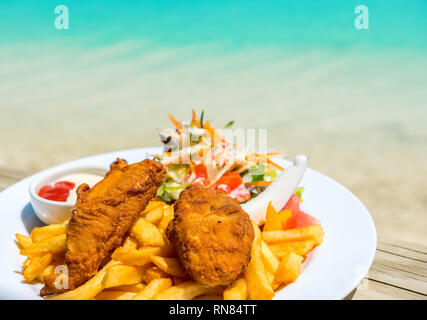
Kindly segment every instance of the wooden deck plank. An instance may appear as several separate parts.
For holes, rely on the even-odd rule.
[[[352,299],[355,300],[426,300],[426,297],[423,295],[392,286],[388,284],[383,283],[371,280],[365,279],[359,287],[354,295]]]
[[[421,244],[417,244],[409,243],[401,241],[397,242],[397,241],[390,239],[385,240],[387,241],[378,241],[378,249],[383,251],[388,252],[410,258],[416,260],[427,262],[427,247]]]
[[[352,299],[418,299],[427,300],[427,247],[420,244],[412,244],[395,240],[381,239],[378,244],[375,258],[366,278],[361,284]]]
[[[17,170],[4,167],[0,167],[0,191],[11,185],[16,182],[30,175],[31,173],[27,171],[21,170]]]

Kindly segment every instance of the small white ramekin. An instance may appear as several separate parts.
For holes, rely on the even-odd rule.
[[[76,173],[92,173],[104,176],[107,171],[105,168],[99,167],[91,167],[80,165],[75,166],[57,167],[46,170],[37,175],[31,183],[29,188],[30,200],[32,206],[38,218],[47,224],[61,223],[67,220],[71,217],[71,211],[76,203],[72,202],[64,202],[48,200],[43,198],[38,195],[38,191],[42,186],[50,184],[56,181],[66,175]]]

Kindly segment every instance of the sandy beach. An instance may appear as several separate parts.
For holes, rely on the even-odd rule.
[[[350,51],[313,50],[302,52],[285,52],[274,49],[222,52],[220,47],[213,45],[175,49],[151,49],[129,42],[89,50],[75,47],[49,55],[44,54],[49,43],[34,45],[30,49],[22,45],[9,46],[0,52],[0,165],[34,172],[65,161],[109,151],[158,145],[158,129],[170,126],[167,117],[168,111],[181,119],[188,119],[191,109],[204,110],[208,119],[219,127],[234,119],[239,128],[268,128],[269,149],[282,151],[289,158],[298,153],[308,153],[311,167],[324,173],[346,186],[361,199],[373,215],[380,238],[392,238],[427,244],[427,194],[425,190],[427,173],[427,130],[425,124],[427,120],[427,61],[425,53],[381,50],[367,52],[362,48]]]

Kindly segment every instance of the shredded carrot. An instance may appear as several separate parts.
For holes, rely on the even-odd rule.
[[[257,161],[264,160],[266,156],[267,157],[275,157],[283,155],[281,154],[283,153],[275,152],[271,152],[269,153],[262,154],[256,153],[254,153],[249,156],[246,157],[246,160],[249,161]]]
[[[200,128],[200,122],[197,118],[195,110],[193,108],[192,113],[192,123],[196,125],[196,126]]]
[[[182,130],[182,126],[180,122],[175,119],[172,115],[173,114],[168,113],[170,114],[168,115],[171,122],[175,125],[177,129],[181,131]]]
[[[225,173],[226,174],[230,172],[240,165],[241,164],[237,161],[235,161],[232,165]]]
[[[284,169],[284,168],[275,163],[268,158],[267,159],[267,163],[283,171]]]
[[[255,153],[253,154],[257,157],[259,157],[267,155],[269,157],[275,157],[280,156],[283,154],[280,152],[268,152],[270,153],[262,154]]]
[[[273,182],[271,181],[258,181],[256,182],[250,183],[246,183],[245,186],[268,186]]]
[[[266,156],[272,157],[281,156],[284,154],[280,152],[270,152],[266,154],[268,155]]]
[[[206,128],[208,131],[211,137],[211,142],[213,146],[214,143],[214,137],[215,135],[214,130],[210,125],[209,121],[207,119],[205,123]]]
[[[228,143],[227,142],[224,137],[223,137],[217,133],[215,128],[211,127],[209,122],[207,119],[205,122],[205,127],[208,131],[211,137],[212,142],[212,146],[213,146],[215,141],[214,139],[217,135],[221,142],[226,143]]]

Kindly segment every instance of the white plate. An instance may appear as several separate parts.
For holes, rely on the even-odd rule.
[[[343,299],[357,286],[366,274],[374,258],[376,247],[376,230],[372,219],[369,213],[362,203],[349,191],[344,187],[326,176],[312,169],[307,169],[301,184],[305,189],[303,196],[303,209],[315,217],[320,219],[325,232],[325,238],[323,244],[310,253],[303,266],[301,275],[296,282],[286,287],[277,293],[274,299]],[[40,299],[38,292],[41,286],[37,284],[26,284],[20,272],[24,257],[20,256],[14,240],[15,233],[28,234],[34,226],[42,224],[34,214],[29,201],[28,186],[35,176],[31,176],[11,186],[0,193],[0,212],[1,216],[0,231],[0,249],[2,260],[0,264],[0,299]],[[105,166],[105,168],[118,157],[125,159],[131,163],[140,161],[148,156],[159,152],[159,148],[147,148],[113,152],[73,161],[59,166],[65,167],[72,165]],[[289,164],[282,160],[284,165]]]

